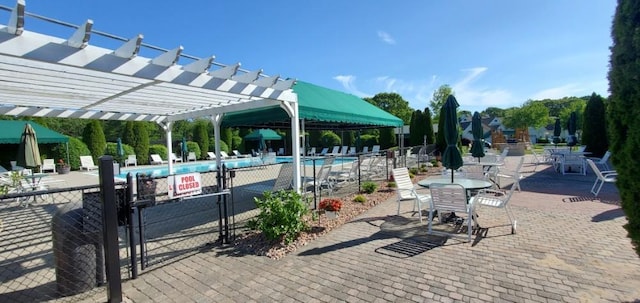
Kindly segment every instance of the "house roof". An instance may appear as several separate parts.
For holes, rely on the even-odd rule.
[[[30,124],[33,128],[36,134],[38,144],[55,143],[64,143],[69,141],[68,137],[32,121],[16,120],[0,120],[0,129],[3,129],[0,133],[0,144],[20,144],[21,138],[26,123]]]

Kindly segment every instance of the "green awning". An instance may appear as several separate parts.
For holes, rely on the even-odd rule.
[[[38,144],[55,143],[65,143],[69,141],[68,137],[64,135],[47,128],[32,121],[16,120],[0,120],[0,129],[2,130],[0,133],[0,144],[19,144],[23,132],[25,127],[25,123],[30,123],[36,134],[38,143]]]
[[[298,96],[299,119],[304,119],[307,127],[314,124],[328,126],[327,128],[345,128],[374,127],[400,127],[404,124],[402,120],[356,96],[338,91],[322,87],[298,80],[292,89]],[[290,119],[284,110],[277,106],[272,107],[226,114],[222,122],[223,127],[256,126],[262,125],[281,126],[289,125]],[[310,125],[307,121],[313,122]]]

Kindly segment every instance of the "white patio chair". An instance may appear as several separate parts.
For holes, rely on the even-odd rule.
[[[334,146],[331,152],[326,155],[331,156],[335,156],[339,155],[340,147],[341,146]]]
[[[466,189],[461,185],[453,183],[433,183],[429,185],[431,196],[431,205],[429,213],[428,228],[428,232],[429,234],[433,233],[432,225],[433,223],[433,213],[437,211],[439,222],[443,224],[442,216],[443,212],[454,212],[458,216],[462,214],[466,214],[466,219],[462,220],[467,222],[467,227],[468,241],[471,242],[474,222],[474,205],[468,202]]]
[[[170,155],[171,161],[176,162],[183,162],[182,158],[181,157],[177,157],[175,153],[171,153]]]
[[[588,159],[591,159],[597,167],[601,167],[606,171],[610,170],[610,168],[608,164],[608,161],[611,155],[611,153],[612,152],[608,151],[600,158],[594,157],[588,157]]]
[[[534,169],[534,173],[537,169],[538,165],[543,164],[549,164],[549,160],[543,155],[539,154],[533,148],[531,149],[532,157],[531,163],[535,165]]]
[[[310,156],[315,156],[316,154],[316,147],[311,147],[311,149],[309,150],[307,155]]]
[[[346,155],[351,156],[355,156],[356,154],[356,147],[349,147],[349,148]]]
[[[317,173],[316,177],[313,180],[305,182],[304,186],[305,190],[310,190],[315,192],[320,193],[323,188],[327,189],[330,195],[333,191],[333,184],[329,178],[330,172],[331,174],[332,165],[324,163],[321,167]]]
[[[189,152],[187,157],[187,161],[197,161],[197,158],[195,152]]]
[[[368,146],[364,146],[362,152],[362,154],[366,154],[369,153],[369,148]]]
[[[130,155],[128,155],[127,159],[125,159],[124,163],[126,167],[130,165],[138,166],[137,165],[137,156],[134,154]]]
[[[470,204],[474,205],[475,209],[479,209],[483,207],[501,208],[505,210],[507,214],[511,227],[511,233],[514,234],[516,233],[516,226],[517,222],[515,217],[509,207],[508,204],[512,196],[515,191],[516,187],[512,186],[508,192],[502,190],[484,189],[480,190],[478,194],[472,197],[469,202]]]
[[[80,156],[80,160],[81,164],[80,169],[83,170],[92,171],[90,170],[99,169],[97,168],[99,167],[94,164],[92,156]]]
[[[402,202],[414,201],[413,212],[418,212],[420,222],[422,222],[422,213],[423,207],[428,207],[430,212],[434,210],[430,210],[431,196],[428,194],[418,194],[413,183],[410,178],[408,169],[405,167],[393,169],[392,172],[393,178],[396,183],[397,201],[398,205],[397,210],[397,214],[400,215],[400,207]]]
[[[360,161],[356,160],[352,162],[350,167],[346,170],[336,171],[337,172],[331,171],[329,178],[330,182],[336,186],[341,186],[346,184],[356,182],[357,178],[359,162]]]
[[[56,172],[56,167],[54,159],[43,159],[42,165],[40,169],[40,172],[43,173],[50,171],[54,173]]]
[[[328,149],[326,146],[325,149],[324,147],[318,155],[323,156],[327,155]]]
[[[597,197],[604,183],[615,183],[617,179],[617,172],[613,170],[609,170],[601,171],[600,170],[593,160],[589,159],[585,160],[596,175],[596,179],[592,187],[591,192]]]
[[[521,189],[519,181],[524,178],[523,173],[522,175],[521,170],[524,160],[524,156],[520,156],[517,164],[515,168],[511,169],[507,167],[500,167],[496,176],[496,182],[499,187],[501,183],[499,179],[504,178],[510,179],[513,183],[512,186],[517,188],[518,191],[521,191]]]
[[[380,152],[380,145],[373,145],[371,152],[372,153],[376,154]]]

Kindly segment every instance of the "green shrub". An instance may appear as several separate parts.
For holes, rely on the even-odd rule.
[[[58,163],[59,159],[63,159],[65,163],[69,164],[72,170],[78,170],[80,167],[80,156],[89,155],[91,154],[87,146],[82,141],[78,139],[73,137],[69,137],[68,149],[69,153],[69,158],[67,161],[67,151],[66,144],[60,144],[52,149],[52,158],[54,158],[55,162]]]
[[[206,155],[206,151],[203,152],[200,148],[199,144],[197,142],[189,141],[187,143],[187,148],[188,152],[194,152],[196,156],[197,159],[201,159],[201,155]]]
[[[168,158],[168,151],[166,146],[158,144],[154,144],[149,147],[149,154],[159,154],[162,159],[167,160]],[[138,161],[140,161],[140,158],[138,158]]]
[[[338,145],[341,145],[341,141],[339,136],[335,133],[332,131],[322,131],[321,135],[320,140],[322,146],[330,147]]]
[[[210,139],[208,135],[208,121],[202,120],[198,120],[195,124],[193,130],[193,141],[197,143],[199,147],[200,151],[205,153],[208,152],[210,147],[209,144]]]
[[[294,191],[286,191],[282,190],[277,192],[265,192],[262,198],[254,198],[256,205],[260,209],[260,213],[255,218],[248,221],[247,225],[249,228],[262,231],[268,240],[284,239],[285,243],[290,243],[296,239],[300,232],[308,229],[307,223],[303,220],[303,216],[308,212],[307,206],[303,203],[302,196]]]
[[[397,186],[396,182],[392,181],[391,181],[387,183],[387,186],[390,188],[396,188]]]
[[[137,158],[138,164],[149,164],[149,158],[150,150],[149,135],[148,128],[146,124],[142,122],[137,122],[133,125],[134,135],[135,139],[132,145],[135,151]],[[166,155],[166,147],[165,149],[165,157]]]
[[[367,182],[362,183],[362,189],[364,193],[370,194],[376,191],[376,190],[378,186],[375,182],[369,181],[365,181]]]
[[[228,146],[225,142],[221,140],[220,143],[220,150],[225,152],[230,153],[231,151]],[[210,141],[210,146],[209,144],[210,151],[215,151],[215,138],[211,138]],[[206,156],[206,153],[205,154]]]
[[[87,124],[83,132],[83,136],[82,141],[86,144],[95,163],[97,163],[99,157],[103,155],[105,151],[106,147],[106,141],[102,126],[100,120],[93,120]]]
[[[353,200],[354,202],[361,203],[365,203],[366,201],[366,197],[362,195],[356,195]]]
[[[126,144],[122,144],[123,150],[124,150],[124,154],[122,157],[118,156],[117,151],[117,143],[109,142],[107,142],[106,148],[104,154],[113,156],[116,161],[120,163],[123,163],[124,159],[125,159],[129,156],[127,155],[135,154],[134,148]]]
[[[410,174],[411,174],[415,175],[419,173],[419,169],[417,167],[413,167],[409,169]]]

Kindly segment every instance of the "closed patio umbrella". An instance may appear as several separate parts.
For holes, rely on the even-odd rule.
[[[554,136],[553,141],[556,145],[560,142],[561,126],[560,119],[558,118],[556,118],[554,128]]]
[[[473,144],[471,150],[472,156],[478,158],[478,162],[480,162],[480,158],[485,156],[483,142],[482,143],[483,132],[482,123],[480,114],[476,111],[473,115],[472,120],[472,134],[474,139]]]
[[[119,138],[121,137],[117,138],[117,145],[116,147],[117,151],[117,155],[119,160],[123,159],[124,155],[124,151],[121,138]]]
[[[186,140],[187,139],[183,136],[182,140],[181,149],[181,154],[184,162],[185,160],[186,162],[186,156],[188,152],[188,148]],[[203,151],[203,154],[206,154],[207,151]]]
[[[454,183],[454,171],[462,166],[463,162],[460,151],[457,146],[459,138],[457,114],[457,109],[459,105],[457,101],[453,95],[449,95],[442,109],[441,113],[444,117],[444,127],[443,129],[445,141],[447,145],[442,158],[443,166],[451,170],[451,182]]]
[[[42,165],[36,134],[31,125],[27,123],[22,134],[20,143],[16,159],[17,163],[16,164],[23,167],[32,169],[38,167]]]
[[[577,124],[577,116],[576,112],[572,112],[567,122],[567,129],[569,136],[569,137],[567,141],[567,145],[571,147],[577,145],[577,139],[575,135],[576,134]]]

